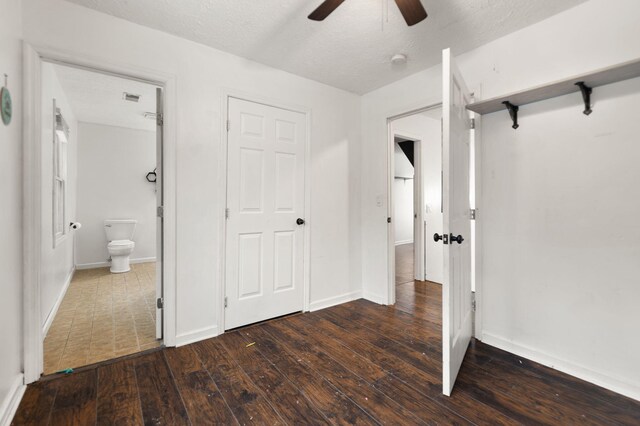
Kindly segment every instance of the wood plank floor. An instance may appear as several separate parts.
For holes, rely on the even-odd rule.
[[[165,349],[98,366],[64,377],[41,381],[28,387],[13,424],[61,425],[126,424],[324,424],[471,424],[638,425],[640,421],[640,403],[577,379],[475,341],[471,345],[452,397],[441,395],[441,358],[440,333],[441,287],[437,284],[416,282],[398,286],[398,303],[391,308],[360,300],[308,314],[295,315],[231,332],[215,338],[179,348]]]

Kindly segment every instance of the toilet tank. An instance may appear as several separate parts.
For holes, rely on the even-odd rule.
[[[106,235],[108,241],[123,240],[133,240],[133,238],[137,222],[136,220],[130,219],[126,219],[122,220],[104,220],[104,227]]]

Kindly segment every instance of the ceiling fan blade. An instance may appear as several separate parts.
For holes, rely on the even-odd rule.
[[[427,18],[427,13],[422,5],[420,0],[395,0],[395,1],[403,16],[406,22],[410,27],[418,23]]]
[[[322,4],[315,9],[308,17],[308,19],[318,21],[322,21],[328,16],[339,6],[345,1],[343,0],[325,0]]]

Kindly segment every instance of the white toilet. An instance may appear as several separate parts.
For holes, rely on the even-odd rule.
[[[104,225],[106,235],[108,242],[107,248],[111,259],[111,264],[110,273],[124,273],[130,271],[130,256],[136,246],[133,239],[137,221],[132,219],[124,220],[105,220]]]

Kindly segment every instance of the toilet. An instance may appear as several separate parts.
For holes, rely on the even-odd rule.
[[[133,239],[137,221],[132,219],[126,219],[124,220],[104,220],[104,227],[108,243],[107,247],[111,260],[110,273],[124,273],[130,271],[130,257],[135,247]]]

